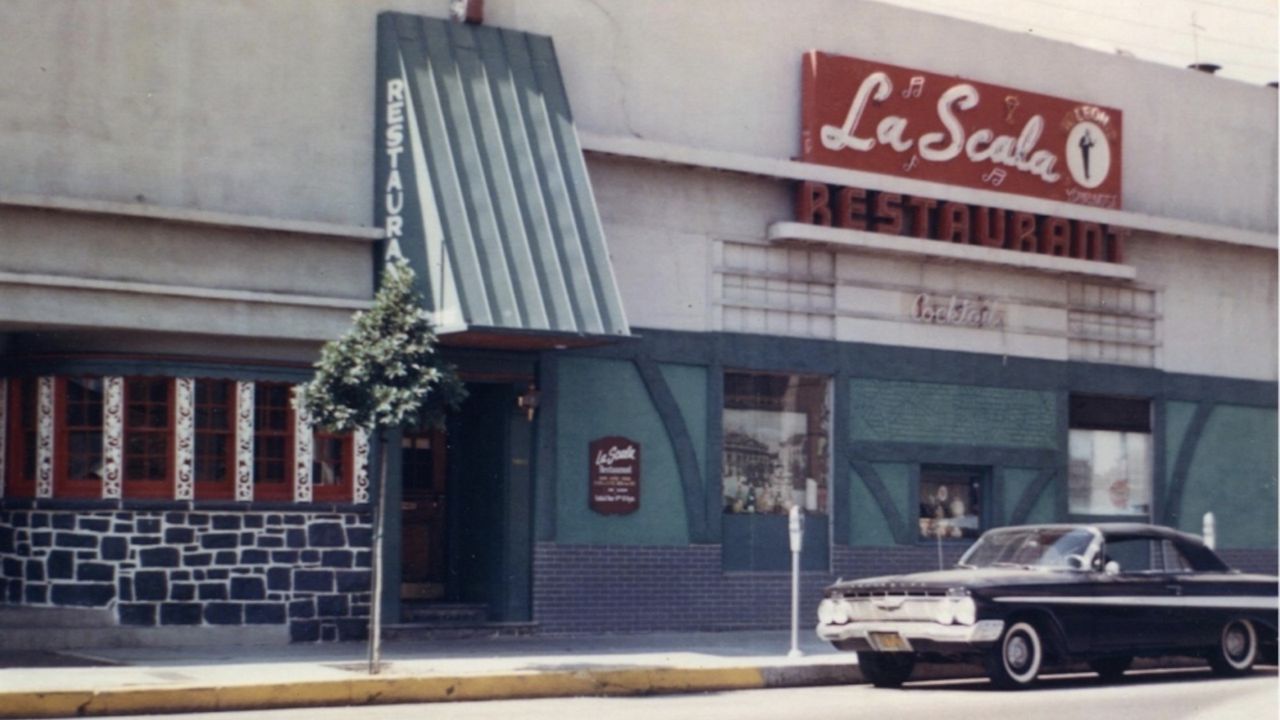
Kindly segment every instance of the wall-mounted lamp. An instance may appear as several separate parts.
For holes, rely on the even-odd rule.
[[[530,384],[525,392],[517,398],[517,406],[525,410],[527,420],[532,422],[539,403],[541,393],[534,384]]]

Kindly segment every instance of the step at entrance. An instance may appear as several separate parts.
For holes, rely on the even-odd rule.
[[[484,624],[488,619],[487,606],[479,604],[443,603],[404,602],[401,611],[401,624],[453,625],[473,625]]]
[[[536,623],[527,622],[489,622],[487,605],[478,604],[420,602],[403,602],[401,612],[401,623],[383,627],[383,638],[390,640],[422,640],[531,635],[536,631]]]

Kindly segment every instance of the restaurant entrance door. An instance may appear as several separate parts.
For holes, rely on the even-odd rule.
[[[401,524],[402,572],[401,597],[407,600],[440,600],[446,597],[447,567],[448,469],[446,434],[442,429],[407,431],[401,441],[403,487]]]

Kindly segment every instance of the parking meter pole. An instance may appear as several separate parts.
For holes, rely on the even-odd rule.
[[[792,605],[791,632],[791,647],[787,657],[795,658],[800,657],[804,654],[798,647],[799,617],[799,596],[800,562],[803,534],[803,513],[800,507],[792,505],[789,516],[789,527],[790,547],[792,558],[792,581],[791,585]]]

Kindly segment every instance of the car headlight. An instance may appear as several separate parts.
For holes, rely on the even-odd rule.
[[[978,605],[974,602],[972,597],[950,597],[948,603],[951,607],[951,616],[955,619],[956,623],[963,625],[972,625],[978,621]]]
[[[833,606],[833,622],[837,624],[841,624],[849,622],[851,616],[849,603],[842,599],[835,599]]]
[[[834,622],[836,601],[830,598],[824,598],[819,604],[817,611],[819,622],[822,624],[830,624]]]
[[[952,623],[954,618],[952,604],[949,599],[943,599],[937,603],[934,612],[934,621],[943,625],[948,625]]]

